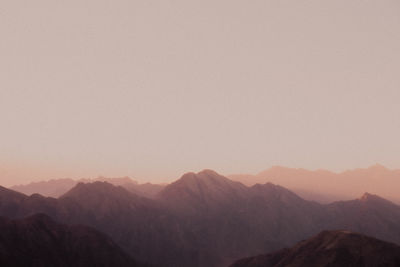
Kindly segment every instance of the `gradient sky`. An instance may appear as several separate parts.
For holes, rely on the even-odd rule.
[[[400,168],[400,2],[395,0],[379,1],[318,0],[306,1],[236,1],[232,0],[172,1],[73,0],[67,1],[41,0],[33,1],[1,0],[0,9],[0,184],[9,185],[50,178],[108,176],[132,176],[141,180],[163,181],[177,178],[184,172],[210,168],[223,173],[255,173],[273,165],[336,170],[372,165],[377,162],[391,168]]]

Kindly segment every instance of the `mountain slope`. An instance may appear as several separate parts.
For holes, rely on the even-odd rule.
[[[317,235],[304,241],[300,242],[290,249],[284,249],[268,254],[243,259],[235,262],[231,267],[300,267],[306,266],[309,267],[342,267],[346,266],[359,267],[396,267],[400,266],[400,246],[363,235],[346,231],[324,231]]]
[[[69,226],[56,223],[46,215],[38,214],[25,219],[11,220],[0,216],[0,266],[20,267],[37,266],[50,266],[59,267],[75,266],[79,267],[92,266],[143,266],[134,260],[109,238],[105,235],[91,228],[82,226]]]

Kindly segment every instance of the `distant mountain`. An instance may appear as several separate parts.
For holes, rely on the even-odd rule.
[[[57,198],[64,194],[72,188],[79,183],[107,182],[116,186],[122,186],[133,193],[151,198],[164,188],[164,185],[158,184],[154,184],[148,183],[140,184],[128,177],[106,178],[108,177],[96,177],[98,178],[90,179],[86,178],[77,180],[69,179],[70,178],[62,179],[56,179],[45,181],[34,182],[24,185],[20,185],[12,186],[10,189],[20,192],[27,195],[38,194],[48,197],[52,197]]]
[[[322,267],[342,267],[346,266],[359,267],[396,267],[400,266],[400,246],[363,235],[346,231],[324,231],[317,235],[299,243],[293,247],[288,249],[287,248],[271,253],[239,260],[230,266],[232,267]]]
[[[10,189],[20,192],[27,195],[31,195],[36,193],[44,196],[53,197],[58,197],[66,192],[76,185],[76,181],[72,179],[67,178],[65,179],[56,179],[47,181],[33,182],[26,185],[20,185],[12,186]]]
[[[132,256],[139,261],[159,266],[174,266],[213,267],[226,266],[236,259],[272,251],[286,247],[326,229],[346,229],[400,244],[400,207],[375,195],[365,194],[360,199],[324,204],[305,200],[286,188],[271,183],[259,184],[249,187],[229,179],[211,170],[205,170],[198,173],[188,173],[164,188],[152,199],[128,191],[125,187],[112,185],[106,182],[80,183],[58,199],[41,196],[37,194],[28,196],[0,187],[0,215],[15,218],[19,218],[42,212],[63,223],[89,225],[107,234]]]
[[[130,267],[139,266],[143,266],[134,260],[107,236],[91,228],[83,226],[70,226],[57,223],[45,214],[38,214],[24,219],[12,220],[0,216],[0,266],[9,267],[49,266],[56,267],[61,267],[74,266],[78,267],[95,266],[125,266]]]
[[[400,170],[390,170],[381,165],[377,164],[365,169],[358,169],[337,173],[324,170],[318,170],[314,171],[276,166],[266,170],[256,175],[248,175],[244,174],[227,176],[232,180],[239,181],[250,186],[258,183],[262,184],[268,182],[281,185],[292,190],[305,199],[317,201],[321,203],[328,203],[341,200],[350,200],[355,198],[365,192],[373,192],[386,198],[396,203],[400,204],[400,198],[397,188],[400,188]]]

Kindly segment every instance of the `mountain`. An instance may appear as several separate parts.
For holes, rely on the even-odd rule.
[[[223,206],[232,206],[237,202],[243,200],[247,191],[247,187],[238,182],[235,182],[211,170],[204,170],[196,174],[192,172],[184,174],[180,179],[168,185],[157,195],[157,199],[167,205],[172,209],[190,213],[208,213],[217,209]]]
[[[58,197],[63,194],[76,185],[76,181],[72,179],[67,178],[65,179],[55,179],[47,181],[33,182],[29,184],[25,185],[18,185],[11,187],[11,189],[22,193],[27,195],[31,195],[36,193],[44,196],[53,197]]]
[[[82,216],[82,223],[101,224],[106,223],[113,227],[117,226],[124,226],[118,224],[130,223],[134,225],[149,217],[158,216],[162,211],[157,203],[150,199],[139,196],[130,192],[121,186],[115,186],[107,182],[95,182],[93,183],[79,183],[73,188],[58,199],[58,203],[62,206],[75,205]]]
[[[127,189],[127,190],[139,195],[149,197],[153,197],[160,191],[164,188],[164,185],[158,184],[154,184],[148,183],[140,184],[128,177],[107,178],[101,176],[96,178],[92,179],[85,178],[77,180],[69,179],[71,178],[61,179],[54,179],[46,181],[33,182],[25,185],[16,185],[9,188],[15,191],[20,192],[26,195],[39,194],[43,196],[57,198],[64,194],[75,186],[79,183],[107,182],[116,186],[122,186]]]
[[[353,199],[365,192],[373,192],[386,198],[396,203],[400,204],[400,197],[397,190],[400,186],[400,170],[391,170],[381,165],[377,164],[368,168],[351,170],[338,173],[322,170],[311,171],[304,169],[289,168],[276,166],[254,175],[248,175],[244,174],[227,176],[232,180],[239,181],[249,186],[259,183],[264,183],[269,182],[283,186],[292,190],[305,199],[317,201],[321,203],[328,203],[336,201]]]
[[[236,261],[231,267],[301,267],[305,266],[310,267],[342,267],[346,266],[359,267],[396,267],[400,266],[400,246],[360,234],[347,231],[324,231],[319,234],[304,241],[300,242],[291,248],[282,249],[272,253],[247,258]]]
[[[263,184],[268,182],[280,185],[293,191],[304,199],[311,200],[326,204],[336,201],[345,200],[351,200],[366,192],[373,192],[386,198],[400,205],[400,197],[397,192],[396,188],[400,186],[400,170],[391,170],[381,165],[377,164],[368,168],[350,170],[338,173],[325,170],[317,170],[313,171],[304,169],[290,168],[275,166],[270,168],[255,175],[241,174],[228,176],[229,179],[243,183],[244,185],[251,186],[258,183]],[[79,182],[90,183],[98,181],[110,183],[117,186],[122,186],[135,194],[150,198],[156,197],[160,191],[164,189],[165,185],[146,183],[141,184],[128,177],[107,178],[102,176],[92,179],[82,179],[78,180],[66,179],[60,179],[30,183],[25,185],[17,185],[10,188],[27,195],[35,194],[36,193],[44,196],[56,198],[64,194]]]
[[[52,266],[56,267],[77,266],[122,266],[144,266],[134,260],[107,236],[91,228],[83,226],[70,226],[57,223],[45,214],[38,214],[24,219],[12,220],[0,216],[0,266],[20,267],[39,266]]]
[[[122,206],[128,206],[132,208],[140,204],[145,202],[150,204],[151,201],[131,193],[121,186],[115,186],[107,182],[103,182],[85,183],[80,182],[74,187],[66,193],[59,198],[60,200],[67,199],[73,199],[78,202],[80,202],[80,205],[86,208],[100,208],[112,210],[118,209]]]
[[[115,186],[107,182],[79,183],[58,199],[37,195],[27,196],[5,188],[0,188],[0,215],[15,218],[21,218],[38,212],[47,214],[58,221],[69,224],[81,224],[93,227],[108,235],[134,258],[142,262],[160,266],[192,266],[197,267],[208,266],[213,267],[226,266],[237,259],[280,249],[286,247],[326,229],[346,229],[400,244],[400,206],[372,194],[365,194],[357,199],[326,204],[305,200],[286,188],[271,183],[259,184],[249,187],[229,179],[211,170],[205,170],[198,173],[188,173],[164,188],[153,198],[147,198],[131,192],[122,186]]]
[[[319,231],[325,214],[320,204],[304,200],[285,188],[270,183],[248,187],[238,182],[233,181],[210,170],[204,170],[198,173],[187,173],[160,192],[156,199],[179,217],[183,228],[190,232],[192,241],[197,249],[198,258],[208,258],[209,262],[200,266],[225,266],[238,257],[276,249],[289,245]]]
[[[400,221],[400,207],[393,203],[376,195],[365,193],[360,198],[349,201],[341,201],[332,203],[326,206],[328,213],[327,217],[329,221],[326,225],[326,229],[346,229],[377,237],[384,240],[395,242],[400,244],[400,229],[399,225]]]
[[[190,261],[189,245],[185,245],[181,238],[181,229],[178,221],[173,215],[163,208],[161,204],[151,199],[139,196],[130,192],[121,186],[115,186],[106,182],[97,182],[88,184],[80,183],[58,199],[60,206],[76,205],[74,218],[72,222],[93,226],[102,231],[108,234],[133,256],[142,262],[153,264],[157,266],[172,266],[178,262],[186,262]]]

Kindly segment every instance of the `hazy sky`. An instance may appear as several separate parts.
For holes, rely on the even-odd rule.
[[[226,174],[242,172],[254,173],[275,165],[336,170],[370,165],[378,162],[392,168],[400,168],[400,2],[396,0],[378,1],[321,0],[305,1],[239,1],[229,0],[173,1],[71,0],[67,1],[43,0],[32,1],[0,0],[0,184],[8,185],[49,178],[128,175],[143,180],[165,180],[178,178],[184,172],[210,168]]]

